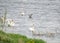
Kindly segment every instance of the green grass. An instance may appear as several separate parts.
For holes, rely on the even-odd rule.
[[[46,43],[46,42],[40,39],[32,39],[28,38],[25,36],[17,34],[6,33],[2,31],[0,31],[0,43]]]

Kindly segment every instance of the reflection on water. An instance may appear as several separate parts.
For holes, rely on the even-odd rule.
[[[34,24],[35,30],[38,32],[44,32],[42,33],[47,32],[56,32],[54,33],[58,32],[58,34],[56,34],[54,38],[43,37],[39,37],[41,38],[48,41],[48,43],[60,43],[60,34],[59,36],[60,32],[60,9],[59,11],[60,5],[60,1],[58,0],[31,0],[33,1],[29,0],[0,0],[0,16],[2,16],[3,15],[5,10],[3,9],[6,8],[7,8],[7,18],[9,19],[13,19],[15,22],[15,26],[13,27],[6,27],[8,26],[5,27],[7,32],[19,33],[20,34],[27,35],[28,37],[32,37],[32,34],[30,30],[28,29],[30,28],[32,24]],[[33,20],[29,19],[29,16],[30,14],[34,14],[32,15],[32,19]],[[21,14],[22,11],[24,14],[23,16],[19,15]],[[34,35],[33,37],[35,37]],[[53,39],[53,40],[52,41],[52,39]]]

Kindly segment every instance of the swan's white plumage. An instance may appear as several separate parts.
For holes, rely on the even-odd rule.
[[[15,26],[15,22],[11,19],[8,19],[7,22],[8,25],[11,26]]]

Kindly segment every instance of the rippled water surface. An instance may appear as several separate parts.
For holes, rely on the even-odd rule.
[[[49,32],[55,32],[56,33],[56,30],[59,34],[60,32],[60,0],[0,0],[0,16],[4,15],[5,11],[5,7],[7,10],[7,19],[13,19],[15,22],[15,26],[13,27],[4,27],[6,28],[6,32],[11,32],[25,35],[29,37],[35,37],[33,36],[32,35],[32,34],[30,30],[29,29],[31,26],[33,22],[36,32],[43,32],[44,33],[48,31]],[[42,37],[38,37],[44,39],[46,41],[48,42],[46,43],[60,43],[60,35],[58,34],[57,33],[54,38]],[[29,14],[33,14],[32,17],[32,22],[31,19],[30,20],[28,15],[31,15]],[[24,16],[21,16],[21,12],[24,12]],[[37,37],[38,38],[36,35],[35,38]]]

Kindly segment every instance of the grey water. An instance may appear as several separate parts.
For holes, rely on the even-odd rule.
[[[0,0],[0,18],[1,16],[4,15],[5,12],[5,7],[7,11],[7,19],[13,19],[15,23],[15,26],[14,27],[5,27],[6,30],[5,31],[9,33],[17,33],[18,34],[26,35],[27,37],[33,38],[34,37],[34,38],[40,38],[48,42],[47,43],[60,43],[60,34],[57,34],[60,33],[60,0]],[[35,28],[36,32],[42,32],[42,33],[46,33],[46,32],[53,32],[56,33],[55,37],[54,38],[49,38],[49,37],[40,37],[40,36],[35,36],[36,37],[32,36],[32,32],[29,29],[33,23]],[[24,12],[24,15],[23,16],[21,16],[21,12]],[[33,14],[31,19],[29,17],[30,14]],[[57,32],[57,33],[56,32]]]

